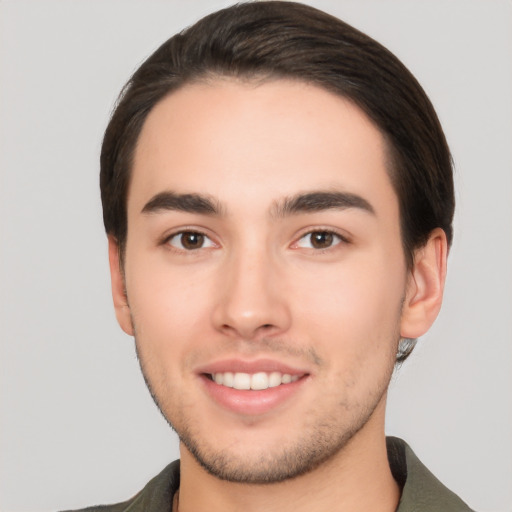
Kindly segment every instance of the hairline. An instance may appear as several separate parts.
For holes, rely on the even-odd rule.
[[[400,234],[405,261],[408,271],[412,268],[414,250],[419,249],[423,244],[413,247],[408,247],[404,225],[404,214],[396,184],[398,171],[399,161],[398,151],[390,139],[389,136],[357,101],[349,95],[329,86],[324,82],[316,81],[296,75],[267,71],[239,71],[231,73],[207,69],[199,73],[183,77],[181,81],[161,96],[146,112],[132,137],[135,137],[129,157],[129,164],[127,168],[128,179],[124,196],[125,220],[124,240],[116,240],[119,248],[119,260],[124,268],[124,264],[128,234],[128,222],[127,207],[131,184],[135,157],[145,124],[152,111],[167,98],[187,87],[198,85],[211,85],[221,82],[239,83],[245,85],[253,85],[257,87],[270,83],[283,81],[293,83],[301,84],[321,89],[345,100],[355,107],[371,124],[378,132],[382,138],[383,146],[384,165],[398,204],[399,214]]]

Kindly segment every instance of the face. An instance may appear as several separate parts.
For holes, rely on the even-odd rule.
[[[378,130],[359,109],[346,100],[311,85],[279,80],[258,85],[219,79],[210,83],[189,85],[165,98],[152,110],[144,126],[136,150],[128,200],[128,231],[124,270],[127,304],[117,310],[124,330],[134,334],[143,373],[162,412],[181,437],[182,449],[218,478],[252,483],[278,481],[309,471],[323,461],[339,455],[355,434],[383,429],[385,393],[391,375],[403,320],[401,311],[409,281],[400,236],[398,202],[387,173],[384,141]]]

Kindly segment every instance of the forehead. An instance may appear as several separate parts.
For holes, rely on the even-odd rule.
[[[254,197],[254,206],[263,209],[279,198],[305,190],[341,190],[367,197],[375,196],[372,201],[389,202],[396,211],[397,201],[388,176],[385,142],[380,132],[362,111],[348,100],[315,86],[301,82],[278,80],[261,83],[243,82],[227,79],[218,79],[210,82],[190,84],[164,98],[149,114],[141,132],[135,152],[128,203],[140,211],[146,201],[157,193],[168,190],[180,193],[200,193],[209,195],[236,206],[241,198]]]

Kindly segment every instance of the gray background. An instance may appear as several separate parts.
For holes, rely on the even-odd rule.
[[[106,240],[102,228],[97,174],[100,140],[116,95],[129,75],[146,56],[174,32],[227,2],[219,1],[15,0],[0,2],[0,160],[0,400],[0,507],[6,511],[45,511],[126,499],[178,454],[177,441],[151,401],[140,375],[131,340],[116,325],[110,298]],[[424,86],[436,106],[453,151],[456,167],[458,210],[444,308],[432,331],[422,339],[417,350],[393,380],[388,417],[388,432],[404,437],[436,475],[480,512],[512,512],[512,295],[511,135],[512,131],[511,2],[495,0],[347,1],[312,1],[382,41],[406,63]]]

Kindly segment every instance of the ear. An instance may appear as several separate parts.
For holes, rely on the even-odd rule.
[[[123,273],[120,262],[119,245],[113,236],[108,236],[109,261],[111,278],[111,284],[114,306],[118,322],[122,329],[129,335],[133,336],[134,334],[129,305],[127,298]]]
[[[416,338],[426,333],[438,315],[442,302],[446,273],[448,246],[445,232],[437,227],[430,235],[426,244],[415,252],[413,267],[410,271],[404,304],[402,309],[401,326],[401,338]]]

